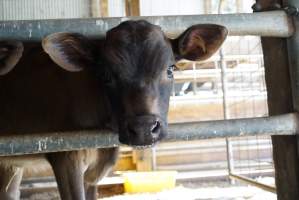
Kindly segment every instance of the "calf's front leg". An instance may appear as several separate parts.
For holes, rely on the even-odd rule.
[[[93,150],[93,162],[90,163],[84,175],[85,188],[86,200],[96,200],[97,198],[97,183],[104,177],[109,173],[115,164],[118,154],[119,149],[116,147],[112,148],[105,148]]]
[[[84,155],[82,155],[81,151],[72,151],[68,152],[57,152],[48,154],[47,157],[53,169],[57,183],[60,194],[61,200],[85,200],[84,183],[84,172],[86,169],[84,162]]]
[[[14,166],[8,165],[8,166],[4,164],[5,165],[0,165],[0,199],[3,200],[19,200],[20,196],[20,185],[22,178],[23,172],[23,168],[21,167]]]

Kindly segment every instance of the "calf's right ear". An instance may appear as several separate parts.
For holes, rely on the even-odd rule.
[[[16,41],[0,41],[0,75],[4,75],[11,71],[15,66],[18,62],[22,56],[23,50],[24,49],[23,46],[22,42]]]
[[[68,33],[60,32],[58,33],[54,33],[48,36],[42,40],[42,46],[45,52],[48,53],[52,60],[58,65],[66,70],[74,72],[79,71],[87,67],[91,66],[95,64],[95,49],[91,42],[85,37],[79,34],[75,33]]]
[[[227,36],[228,30],[224,27],[220,25],[212,24],[199,24],[190,27],[181,34],[178,38],[171,40],[171,42],[174,54],[177,61],[181,59],[185,59],[195,61],[204,60],[208,58],[214,54],[220,47]]]

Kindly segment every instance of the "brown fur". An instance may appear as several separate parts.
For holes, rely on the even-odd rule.
[[[86,128],[84,129],[103,127],[108,115],[100,91],[102,90],[93,76],[85,71],[77,73],[70,73],[61,69],[54,64],[46,53],[44,53],[39,44],[25,44],[25,50],[22,58],[13,71],[5,76],[0,76],[0,101],[1,105],[6,105],[0,107],[1,114],[0,117],[0,134],[4,135],[8,133],[22,134],[23,133],[39,133],[58,130],[72,130]],[[95,185],[99,179],[104,175],[113,164],[116,158],[117,149],[84,150],[68,153],[66,154],[74,158],[69,161],[66,157],[59,162],[57,171],[65,167],[70,174],[75,174],[76,170],[75,166],[70,167],[67,165],[78,165],[83,177],[86,173],[86,184],[89,188]],[[16,168],[27,174],[34,174],[38,172],[49,170],[49,163],[46,158],[50,158],[52,167],[55,166],[54,158],[66,153],[53,153],[48,155],[43,154],[3,157],[0,158],[0,170],[7,171],[8,168]],[[18,199],[18,192],[19,186],[17,180],[11,184],[7,181],[1,188],[10,188],[11,194],[0,194],[1,199]],[[79,192],[74,191],[67,194],[63,193],[62,199],[85,199]],[[5,173],[0,175],[0,179],[8,179],[13,180],[15,173]],[[94,194],[89,192],[89,199],[95,199]],[[75,160],[81,160],[81,162],[76,164]],[[75,184],[81,180],[73,180]],[[67,163],[63,167],[63,162]],[[92,174],[97,175],[92,178]]]
[[[0,135],[29,133],[33,134],[54,131],[64,131],[97,128],[105,128],[107,124],[113,124],[113,128],[118,131],[120,141],[126,144],[142,146],[151,145],[162,139],[167,134],[167,116],[172,77],[168,75],[168,67],[174,65],[175,58],[185,58],[197,59],[209,57],[219,46],[225,38],[227,32],[224,27],[213,25],[200,25],[192,27],[175,40],[169,40],[158,27],[144,21],[129,21],[121,24],[107,33],[107,38],[103,41],[90,41],[82,35],[70,33],[57,33],[49,36],[43,40],[43,46],[48,55],[43,50],[40,44],[25,44],[23,56],[14,69],[5,76],[0,76]],[[76,151],[51,153],[35,155],[0,157],[0,200],[19,199],[19,187],[24,169],[32,169],[31,172],[43,170],[44,164],[48,161],[53,169],[59,189],[62,200],[96,200],[96,184],[109,170],[114,164],[118,149],[113,147],[104,149],[91,149]],[[16,58],[13,63],[17,63],[16,51],[11,55],[4,55],[3,50],[0,56],[0,60],[6,63],[12,57]],[[200,46],[194,41],[199,37],[203,40]],[[3,65],[6,71],[12,69],[13,65]],[[56,64],[69,71],[77,71],[77,73],[70,73],[60,68]],[[199,49],[204,44],[205,51]],[[179,54],[184,51],[184,55]]]

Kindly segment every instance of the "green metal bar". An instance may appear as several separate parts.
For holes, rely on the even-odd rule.
[[[240,14],[202,15],[170,16],[133,17],[105,18],[68,19],[54,20],[34,20],[12,21],[4,21],[0,22],[0,40],[6,40],[39,41],[44,37],[55,32],[75,32],[83,34],[91,38],[103,38],[108,30],[116,26],[123,21],[130,20],[136,20],[143,19],[160,26],[169,37],[175,37],[185,30],[187,28],[195,24],[212,23],[222,25],[227,27],[230,35],[255,35],[277,37],[288,37],[292,35],[294,31],[291,21],[284,11],[269,11],[271,12],[249,13]]]
[[[219,138],[240,136],[263,135],[290,135],[295,134],[298,130],[298,114],[293,114],[284,115],[269,117],[242,119],[226,120],[199,122],[195,122],[175,124],[171,124],[169,127],[169,135],[163,140],[168,142],[177,141],[184,141],[205,139],[212,138]],[[108,130],[86,130],[82,131],[73,131],[63,132],[45,133],[33,134],[15,135],[7,133],[8,136],[0,136],[0,156],[29,154],[62,151],[66,151],[90,148],[97,148],[114,147],[120,145],[118,139],[118,135]]]
[[[258,182],[253,179],[240,175],[234,174],[231,173],[230,175],[229,173],[229,177],[233,179],[239,180],[249,184],[257,187],[264,190],[274,193],[276,193],[276,188],[273,186],[268,185],[261,183]]]

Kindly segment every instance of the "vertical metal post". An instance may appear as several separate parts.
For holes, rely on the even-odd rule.
[[[264,56],[265,76],[267,91],[269,115],[275,115],[287,113],[293,111],[293,105],[298,112],[298,96],[299,89],[296,83],[299,78],[296,68],[296,58],[298,59],[298,26],[297,27],[297,36],[290,38],[287,46],[287,40],[282,38],[277,38],[263,37],[261,38]],[[277,200],[299,200],[299,164],[297,148],[296,136],[272,136],[273,152],[273,156],[275,171],[275,179],[277,191]],[[272,9],[275,4],[283,6],[289,5],[297,5],[291,3],[296,2],[298,6],[298,0],[288,0],[288,4],[286,0],[257,0],[254,8],[260,8],[256,11],[262,11]],[[288,54],[293,59],[288,60]],[[290,74],[292,77],[290,82]],[[294,62],[290,60],[295,59]]]
[[[196,62],[192,62],[193,74],[192,89],[193,87],[193,94],[196,95],[197,91],[197,75],[195,69],[196,71]]]
[[[226,69],[226,63],[224,59],[223,51],[221,48],[219,52],[220,57],[220,61],[221,75],[221,82],[223,94],[223,113],[224,119],[228,119],[229,118],[229,114],[227,98],[227,86]]]
[[[231,143],[229,138],[226,137],[226,147],[227,153],[226,151],[227,158],[227,162],[228,170],[229,178],[231,174],[233,174],[234,169],[233,156],[233,152],[232,143]],[[231,184],[235,184],[235,180],[230,178],[230,180]]]
[[[219,51],[220,60],[221,76],[221,81],[223,96],[223,113],[224,119],[228,119],[228,112],[227,95],[227,88],[226,71],[226,62],[224,61],[224,57],[223,50],[222,47]],[[224,2],[223,0],[219,0],[218,5],[218,14],[221,14],[222,7]]]
[[[226,63],[224,59],[223,49],[221,48],[219,51],[220,60],[219,65],[220,63],[221,75],[221,84],[223,96],[223,115],[224,119],[228,119],[229,118],[227,96],[227,88],[226,69]],[[230,178],[231,173],[232,175],[233,165],[233,152],[231,144],[228,137],[226,137],[226,150],[227,158],[228,172],[231,184],[235,184],[235,180]],[[218,7],[218,13],[221,14],[222,4],[223,6],[223,0],[219,0]]]
[[[172,85],[172,95],[174,98],[176,94],[175,93],[175,80],[173,80]]]
[[[229,114],[227,98],[227,88],[226,69],[226,63],[224,59],[223,51],[221,48],[219,52],[220,57],[220,61],[221,75],[221,82],[223,97],[223,113],[224,119],[228,119],[229,118]],[[233,161],[232,152],[233,152],[231,144],[229,140],[230,139],[226,137],[226,143],[227,159],[228,171],[229,175],[231,175],[233,167]],[[231,184],[235,184],[235,180],[230,178],[230,180]]]
[[[298,17],[299,0],[283,0],[284,6],[287,6],[296,8],[297,12],[293,18],[293,22],[296,32],[291,37],[287,39],[288,54],[290,71],[291,77],[292,86],[293,106],[295,111],[299,112],[299,55],[298,57],[299,51],[299,15]],[[293,152],[287,156],[292,156],[293,160],[292,164],[295,169],[287,173],[288,175],[290,174],[295,177],[297,177],[288,182],[292,183],[291,188],[284,188],[286,192],[279,196],[279,199],[287,199],[284,197],[288,197],[288,199],[299,199],[299,161],[299,139],[298,135],[291,138],[293,143]],[[294,141],[296,138],[297,142]],[[290,193],[290,198],[288,195]],[[286,191],[288,190],[292,192]]]
[[[288,53],[289,58],[291,77],[292,85],[293,101],[294,109],[299,112],[299,55],[298,57],[299,51],[299,30],[298,32],[299,26],[299,17],[295,16],[294,18],[293,16],[293,22],[295,27],[297,31],[293,34],[293,36],[288,39],[287,42],[288,49],[289,55]],[[299,9],[299,0],[288,0],[288,4],[286,5],[293,6]]]
[[[153,147],[151,148],[152,152],[152,169],[153,171],[157,170],[157,166],[156,151],[156,147]]]

